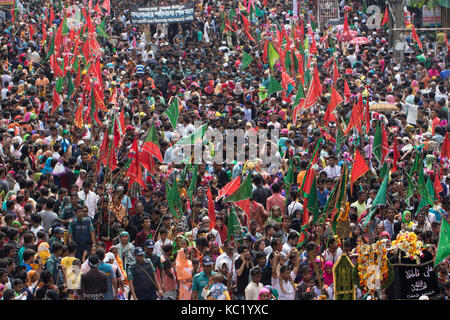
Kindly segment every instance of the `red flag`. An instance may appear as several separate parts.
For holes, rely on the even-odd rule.
[[[440,194],[440,192],[444,191],[442,184],[440,180],[440,174],[438,169],[436,169],[435,177],[434,182],[434,188],[436,195],[438,199],[442,199],[441,198],[439,194]]]
[[[221,189],[219,190],[218,195],[215,200],[215,201],[219,201],[222,197],[231,195],[233,193],[239,188],[241,182],[240,180],[240,176],[237,177],[227,184]]]
[[[441,149],[441,157],[445,157],[450,158],[450,148],[449,133],[447,132],[444,139]]]
[[[400,156],[397,144],[397,137],[394,138],[393,155],[393,164],[392,173],[396,172],[398,169],[398,163]]]
[[[339,73],[337,65],[334,59],[333,68],[333,78],[334,84],[336,84],[340,76]]]
[[[243,23],[243,27],[245,31],[246,29],[248,32],[250,24],[250,23],[248,19],[243,15],[241,14],[242,19]]]
[[[264,63],[267,64],[267,60],[268,48],[268,40],[266,37],[264,45],[263,56],[262,58]]]
[[[130,177],[129,186],[131,186],[135,181],[139,184],[144,188],[146,188],[145,184],[142,179],[142,172],[140,167],[139,154],[137,139],[135,137],[132,147],[130,148],[130,152],[133,151],[134,153],[134,158],[131,163],[126,175]]]
[[[209,229],[210,231],[212,229],[216,222],[215,206],[214,203],[210,187],[208,187],[207,190],[206,194],[208,201],[208,216],[210,220],[210,224]]]
[[[344,80],[344,97],[346,98],[344,103],[348,103],[349,99],[351,95],[351,92],[349,88],[348,84],[346,80]]]
[[[368,99],[366,99],[365,117],[366,127],[366,134],[368,134],[370,130],[370,108]]]
[[[248,223],[250,219],[250,199],[246,199],[244,200],[243,200],[235,202],[237,206],[241,208],[246,214],[248,218],[247,221]]]
[[[344,21],[343,30],[343,34],[348,33],[349,31],[349,26],[348,22],[347,11],[345,11]]]
[[[388,7],[386,4],[385,11],[381,25],[382,26],[384,26],[387,22],[388,24],[389,18],[389,14]]]
[[[35,31],[31,23],[29,26],[29,34],[30,38],[33,38],[33,36],[35,33]]]
[[[347,135],[352,127],[357,127],[358,131],[362,133],[362,124],[364,109],[363,111],[362,97],[360,96],[357,104],[354,104],[352,111],[351,118],[348,126],[345,132],[345,135]]]
[[[103,5],[102,3],[102,7],[107,11],[107,14],[105,15],[109,16],[110,14],[110,0],[104,0]]]
[[[343,99],[336,90],[333,85],[331,88],[331,100],[329,105],[326,111],[325,118],[324,116],[325,125],[329,125],[327,123],[331,121],[336,122],[337,120],[333,112],[339,103],[343,102]]]
[[[53,100],[51,114],[53,114],[62,102],[62,100],[59,94],[57,93],[55,87],[53,90]]]
[[[422,44],[415,30],[415,28],[413,24],[412,26],[412,36],[413,38],[417,43],[420,49],[423,51]]]
[[[334,58],[335,57],[331,57],[325,64],[322,68],[327,69],[331,64],[332,63],[335,61]]]
[[[50,27],[53,24],[54,18],[55,20],[53,7],[51,4],[49,19],[50,19],[49,22]]]
[[[95,12],[100,15],[101,13],[102,15],[102,12],[100,8],[98,1],[94,9],[94,13]]]
[[[350,187],[350,192],[353,193],[353,184],[356,180],[362,176],[368,171],[369,171],[369,168],[364,159],[361,155],[357,148],[355,151],[355,157],[353,165],[351,174]]]
[[[311,55],[315,55],[319,53],[318,52],[316,44],[315,38],[313,33],[311,33],[311,37],[312,41],[310,48],[310,53]]]
[[[322,94],[322,84],[321,84],[316,65],[314,67],[314,76],[311,82],[310,87],[307,94],[303,108],[308,108],[314,105],[319,98]]]
[[[288,90],[288,85],[291,84],[293,88],[294,86],[295,88],[295,82],[286,72],[282,70],[282,87],[286,90]]]
[[[81,103],[80,103],[76,111],[75,116],[75,120],[74,122],[75,126],[81,129],[83,124],[83,114],[82,116],[83,111],[83,107]]]

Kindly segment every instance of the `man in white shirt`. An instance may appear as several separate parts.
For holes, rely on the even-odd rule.
[[[323,169],[327,175],[327,178],[329,178],[333,179],[340,176],[341,172],[341,167],[337,165],[336,166],[337,159],[335,155],[331,155],[329,159],[329,165]]]
[[[282,252],[286,254],[287,258],[291,254],[291,250],[295,248],[295,247],[298,242],[299,237],[296,231],[290,231],[287,240],[283,245],[282,248]]]
[[[224,248],[224,253],[217,257],[215,266],[215,270],[220,270],[222,266],[225,262],[226,266],[227,264],[228,272],[232,272],[232,270],[234,267],[234,262],[239,258],[239,254],[235,252],[233,247],[232,247],[225,243]]]
[[[261,284],[262,275],[262,271],[259,267],[255,267],[250,270],[250,272],[251,280],[245,289],[245,300],[258,300],[259,296],[259,291],[264,287],[262,283]]]
[[[83,190],[79,191],[78,194],[79,199],[83,200],[84,201],[84,205],[88,208],[88,215],[93,221],[97,207],[97,203],[99,198],[99,196],[92,191],[90,190],[91,186],[91,182],[87,180],[84,180],[82,186]]]

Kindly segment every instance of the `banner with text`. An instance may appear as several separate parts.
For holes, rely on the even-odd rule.
[[[143,7],[134,9],[131,13],[131,19],[133,24],[144,24],[167,23],[175,23],[188,22],[194,20],[194,8],[195,8],[193,3],[189,3],[187,4],[173,5],[169,6],[149,7]]]
[[[14,0],[0,0],[0,6],[10,6],[14,5]]]
[[[394,272],[394,289],[395,295],[394,299],[418,299],[421,295],[433,296],[439,292],[439,286],[437,277],[433,267],[433,261],[421,264],[393,264]]]

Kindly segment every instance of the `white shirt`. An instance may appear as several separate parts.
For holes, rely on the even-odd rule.
[[[88,216],[92,219],[94,219],[95,213],[97,208],[97,204],[99,197],[98,195],[91,191],[90,190],[86,197],[84,190],[78,191],[78,195],[79,199],[83,200],[85,205],[88,209]]]
[[[164,243],[160,240],[157,241],[154,246],[154,253],[160,256],[162,255],[162,250],[161,248],[165,245],[172,245],[172,241],[170,239],[166,239],[164,242]]]
[[[294,300],[295,296],[295,290],[291,282],[282,280],[281,281],[283,281],[283,288],[285,292],[284,293],[281,289],[280,282],[280,277],[276,278],[276,279],[272,277],[272,284],[273,288],[277,290],[279,294],[278,300]],[[294,279],[296,276],[294,272],[291,272],[291,279]]]
[[[406,104],[407,112],[407,119],[406,119],[409,124],[416,125],[417,120],[418,116],[418,107],[420,106],[413,104]]]
[[[260,282],[257,284],[251,280],[245,289],[245,300],[258,300],[259,296],[259,291],[264,287],[262,283]]]
[[[337,262],[338,259],[342,253],[342,249],[338,247],[334,255],[331,254],[328,249],[321,255],[324,257],[325,262],[329,261],[333,262],[333,264]]]
[[[282,252],[286,254],[286,255],[288,258],[293,248],[288,242],[285,242],[282,247]]]
[[[230,258],[225,252],[218,257],[216,261],[215,268],[216,270],[220,270],[224,262],[225,263],[227,264],[228,271],[229,273],[232,269],[232,266],[234,270],[234,262],[239,258],[239,254],[235,253],[234,252],[233,258]]]
[[[332,179],[336,177],[339,177],[341,172],[341,167],[337,165],[333,166],[335,167],[328,166],[324,168],[325,173],[326,171],[327,177]]]

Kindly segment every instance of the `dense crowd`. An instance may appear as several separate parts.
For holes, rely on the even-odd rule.
[[[414,232],[433,259],[438,246],[441,225],[450,211],[449,145],[446,150],[450,91],[447,35],[440,31],[419,33],[422,49],[407,31],[408,48],[399,59],[389,47],[389,28],[369,29],[362,1],[340,1],[340,18],[357,36],[369,39],[367,44],[354,45],[340,40],[336,28],[317,28],[316,1],[299,1],[298,18],[294,18],[292,1],[195,1],[195,20],[184,23],[141,25],[131,23],[131,5],[142,6],[173,4],[181,1],[154,1],[97,0],[88,1],[24,1],[7,14],[0,33],[1,88],[0,123],[0,193],[2,197],[0,243],[0,295],[3,300],[114,300],[142,299],[291,300],[334,299],[333,267],[343,253],[356,263],[359,243],[371,244],[383,239],[392,243],[402,231]],[[208,130],[243,129],[246,157],[243,162],[207,161],[189,164],[189,154],[182,163],[175,162],[178,141],[198,131],[198,123],[209,123]],[[332,215],[334,190],[351,171],[357,149],[370,169],[352,184],[344,184],[345,198],[341,209],[347,214],[347,233],[338,236]],[[266,167],[249,155],[249,133],[264,129],[279,130],[279,141],[262,143],[267,151],[273,150],[275,162]],[[71,12],[83,25],[93,23],[86,51],[76,23],[70,20],[60,48],[51,54],[52,43],[58,42],[58,28],[65,23],[64,5],[83,7],[91,22],[82,10]],[[250,175],[252,193],[245,205],[225,201],[231,181]],[[432,299],[449,299],[450,293],[449,259],[444,259],[436,267],[440,290]],[[315,104],[297,111],[299,82],[304,84],[304,99],[317,76],[322,88]],[[317,221],[305,197],[305,178],[314,172],[318,212],[325,213],[324,221]],[[266,39],[279,49],[286,40],[304,51],[289,62],[279,53],[275,59]],[[149,132],[153,132],[158,150],[145,165],[136,161],[139,147],[148,142]],[[362,111],[364,121],[345,132],[352,122],[357,104],[364,99],[363,108],[378,104],[393,109]],[[423,176],[432,187],[432,203],[424,201],[415,176]],[[202,149],[212,156],[227,145],[204,140]],[[384,132],[383,163],[375,156],[379,127]],[[384,178],[388,180],[385,205],[374,205]],[[176,100],[179,117],[174,129],[166,110]],[[332,115],[326,113],[334,96],[332,86],[343,98]],[[270,92],[274,78],[283,85],[282,91]],[[367,298],[366,291],[357,288],[355,299]],[[380,299],[393,299],[389,289],[383,289]],[[114,151],[104,158],[105,140]],[[284,82],[287,69],[295,89]],[[238,223],[229,222],[234,214]],[[302,34],[300,46],[295,38]],[[176,198],[170,196],[176,187]],[[79,52],[71,51],[79,44]]]

